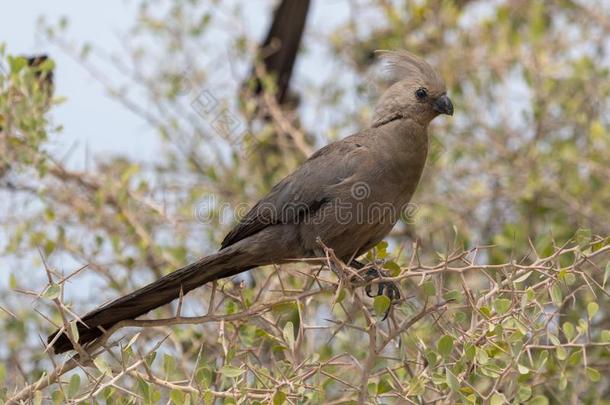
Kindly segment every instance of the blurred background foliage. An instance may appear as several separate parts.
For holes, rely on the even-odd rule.
[[[138,18],[124,43],[128,52],[119,58],[70,37],[69,22],[43,23],[47,38],[59,49],[74,56],[107,87],[110,95],[157,130],[163,151],[152,159],[95,158],[89,171],[73,171],[49,151],[48,144],[61,135],[61,123],[50,122],[45,112],[70,94],[57,94],[50,103],[49,94],[36,72],[53,69],[52,62],[30,69],[24,60],[1,50],[5,72],[0,77],[0,185],[4,201],[2,254],[14,261],[9,286],[1,291],[0,329],[2,336],[0,375],[6,394],[41,375],[50,363],[38,338],[53,328],[36,312],[41,311],[58,323],[60,317],[47,300],[57,295],[47,287],[40,256],[52,263],[74,263],[73,269],[87,265],[72,282],[63,284],[64,298],[75,313],[82,313],[103,301],[129,291],[215,249],[236,218],[316,148],[367,126],[384,84],[382,69],[373,62],[375,49],[406,49],[431,61],[446,80],[457,114],[437,120],[431,129],[431,153],[409,216],[395,228],[387,246],[376,250],[407,271],[417,245],[419,261],[432,265],[458,252],[485,245],[476,258],[477,264],[532,263],[537,256],[551,256],[560,245],[577,243],[583,252],[562,255],[556,266],[573,266],[587,249],[590,253],[607,246],[610,233],[610,76],[610,5],[605,1],[470,1],[466,0],[356,1],[350,3],[350,17],[327,32],[308,25],[299,58],[316,67],[295,78],[300,104],[286,114],[288,131],[275,121],[261,120],[256,101],[242,88],[258,44],[242,26],[247,17],[239,7],[227,7],[216,1],[141,1]],[[289,369],[305,358],[284,358],[272,341],[286,338],[287,320],[298,329],[301,315],[297,304],[274,307],[278,322],[275,329],[245,322],[227,325],[225,333],[243,337],[227,346],[218,338],[218,324],[176,327],[154,365],[179,381],[193,369],[202,384],[219,392],[233,385],[214,371],[215,357],[223,357],[225,367],[250,346],[257,346],[260,363]],[[536,356],[530,360],[541,367],[530,380],[522,369],[496,395],[491,390],[495,373],[472,376],[471,384],[488,393],[485,401],[539,401],[534,403],[602,403],[610,395],[608,349],[601,344],[584,353],[590,364],[583,368],[581,359],[562,353],[545,365]],[[560,284],[565,296],[551,296],[539,309],[539,316],[555,303],[562,310],[554,328],[563,342],[601,337],[610,326],[607,291],[579,291],[577,281],[535,276],[522,282]],[[368,347],[365,338],[346,328],[331,342],[319,337],[309,343],[310,354],[325,360],[345,351],[360,359]],[[432,321],[418,325],[396,350],[410,356],[404,346],[436,348],[441,335],[458,341],[451,330],[438,334]],[[301,401],[354,401],[340,382],[321,376]],[[137,402],[157,402],[157,398],[197,402],[195,394],[160,385],[150,389],[142,379]],[[245,301],[253,300],[272,269],[243,276],[244,286],[223,282]],[[438,393],[453,392],[447,402],[484,401],[466,390],[458,394],[448,372],[441,381],[421,380],[422,387],[438,383]],[[314,319],[332,318],[340,323],[347,315],[330,307],[331,293],[307,303]],[[382,395],[397,389],[394,381],[372,376],[369,401],[383,403],[397,399]],[[439,294],[461,290],[461,277],[452,274],[429,278]],[[204,314],[211,288],[195,292],[185,310],[191,314]],[[109,386],[94,401],[125,404],[129,395]],[[421,284],[405,279],[406,295],[415,295],[415,307],[426,300]],[[425,403],[414,376],[396,374],[410,383],[411,403]],[[149,348],[166,330],[141,330],[142,348]],[[489,291],[487,277],[469,275],[470,287],[478,293]],[[303,282],[292,271],[286,274],[286,288],[302,288]],[[44,392],[44,399],[60,403],[69,396],[65,391]],[[577,325],[583,317],[588,320],[579,332],[558,333],[566,323]],[[601,286],[605,261],[590,267]],[[225,312],[237,311],[236,301],[226,298]],[[171,315],[176,307],[157,310],[155,316]],[[517,363],[505,362],[500,370],[515,370]],[[273,394],[278,403],[297,400]],[[265,77],[265,88],[273,91],[274,81]],[[589,303],[595,301],[599,308],[591,315]],[[474,323],[472,315],[454,322]],[[225,368],[225,377],[242,375]],[[573,286],[577,291],[569,301],[566,296]],[[203,361],[196,360],[204,342]],[[495,309],[506,312],[501,300]],[[530,388],[521,393],[519,383]]]

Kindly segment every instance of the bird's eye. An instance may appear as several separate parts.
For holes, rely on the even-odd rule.
[[[427,97],[428,93],[427,89],[423,87],[418,89],[417,88],[416,94],[415,92],[417,98],[421,100]]]

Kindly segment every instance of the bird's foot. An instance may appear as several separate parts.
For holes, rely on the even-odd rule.
[[[380,281],[373,283],[372,281],[380,278],[391,277],[386,271],[381,269],[377,264],[370,266],[364,266],[359,274],[363,278],[366,283],[365,288],[365,292],[368,297],[373,298],[383,295],[389,298],[391,303],[401,298],[400,290],[395,282],[391,281]],[[392,305],[390,305],[383,316],[382,321],[387,318],[392,307]],[[374,286],[377,286],[377,291],[373,292]]]

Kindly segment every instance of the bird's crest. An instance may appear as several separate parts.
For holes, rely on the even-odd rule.
[[[421,78],[426,82],[444,88],[444,81],[438,72],[429,63],[413,54],[403,50],[399,51],[381,50],[374,51],[384,63],[385,61],[387,71],[392,81],[400,81],[409,78]]]

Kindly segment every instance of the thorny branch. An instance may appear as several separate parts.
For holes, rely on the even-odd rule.
[[[548,338],[548,325],[558,315],[558,311],[546,315],[544,326],[535,327],[526,313],[541,307],[548,298],[547,291],[559,282],[560,273],[575,275],[579,281],[561,301],[566,302],[584,289],[605,294],[599,276],[601,270],[595,263],[608,256],[609,246],[591,250],[597,241],[593,241],[586,250],[581,246],[559,246],[551,256],[538,257],[529,264],[512,262],[499,265],[480,265],[470,261],[474,251],[450,254],[445,261],[432,266],[426,266],[413,259],[397,276],[385,279],[404,283],[414,277],[429,281],[441,274],[448,276],[456,274],[463,280],[471,272],[494,272],[508,277],[489,277],[489,286],[477,292],[463,282],[466,299],[457,304],[455,296],[433,303],[434,296],[421,295],[422,281],[418,285],[408,284],[416,295],[411,301],[393,311],[386,327],[359,289],[352,290],[350,303],[345,298],[337,299],[338,291],[348,286],[339,273],[335,280],[317,271],[310,272],[294,271],[291,265],[270,275],[253,302],[244,300],[240,287],[214,287],[210,289],[207,316],[175,316],[166,318],[129,320],[117,324],[89,347],[78,347],[78,352],[56,366],[36,382],[26,385],[10,397],[8,403],[19,403],[56,384],[62,384],[62,376],[75,369],[82,370],[91,379],[90,389],[71,401],[78,403],[101,393],[105,388],[116,387],[132,378],[146,381],[154,386],[195,395],[211,395],[218,398],[245,396],[257,400],[271,399],[277,392],[277,385],[287,388],[287,398],[291,401],[300,399],[305,391],[298,391],[297,386],[307,387],[307,381],[318,373],[344,386],[347,392],[356,391],[360,404],[369,401],[371,381],[387,378],[396,386],[392,394],[410,402],[414,382],[423,378],[424,366],[415,371],[408,366],[426,349],[419,344],[403,358],[396,349],[412,339],[410,331],[415,324],[423,322],[442,331],[451,329],[452,320],[446,317],[447,310],[467,309],[473,313],[469,327],[457,326],[460,338],[453,338],[456,346],[475,342],[475,348],[491,343],[488,331],[512,318],[532,333],[519,353],[515,353],[514,361],[520,364],[522,358],[531,358],[534,352],[561,347],[565,350],[608,349],[610,342],[591,341],[590,333],[579,332],[565,343]],[[202,325],[206,324],[227,325],[261,325],[278,342],[290,348],[296,362],[292,376],[277,377],[250,364],[246,356],[239,375],[250,372],[261,381],[273,380],[275,385],[264,384],[267,388],[238,385],[221,391],[194,386],[194,380],[175,382],[152,372],[143,357],[128,364],[121,361],[111,368],[100,367],[94,360],[109,354],[115,359],[117,343],[107,344],[117,331],[129,327],[141,328],[143,332],[151,328],[165,328],[178,325]],[[364,357],[358,358],[347,353],[323,363],[304,355],[310,332],[330,331],[331,341],[337,339],[345,328],[361,331],[368,342]],[[330,326],[312,324],[313,317],[299,303],[325,299],[332,292],[344,315],[338,315],[340,322],[331,322]],[[294,342],[279,323],[274,311],[288,304],[297,304],[301,322]],[[60,295],[53,300],[66,330],[71,333],[69,318],[72,313]],[[301,288],[274,290],[272,281],[299,276],[303,281]],[[486,312],[489,304],[505,296],[512,296],[508,307],[495,314]],[[356,271],[336,260],[331,250],[326,249],[326,263],[352,273]],[[219,302],[234,301],[242,310],[223,314],[218,311]],[[237,343],[236,335],[223,333],[224,352]],[[506,368],[489,392],[478,392],[483,397],[489,398],[509,372]],[[126,346],[118,345],[121,356],[145,336],[139,334]],[[530,290],[535,297],[522,308],[517,304]],[[524,289],[516,287],[536,274],[538,280]],[[402,368],[411,374],[410,383],[396,376]],[[573,257],[572,264],[567,267],[557,266],[559,259]],[[471,370],[455,376],[465,384]],[[421,300],[420,309],[413,313],[407,308]],[[96,378],[87,369],[95,367],[103,373]],[[54,284],[52,268],[46,267],[50,285]],[[152,353],[161,348],[162,338],[148,353]],[[433,320],[428,317],[433,313],[439,313]],[[56,283],[62,285],[69,276]],[[439,390],[429,387],[433,393]]]

